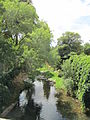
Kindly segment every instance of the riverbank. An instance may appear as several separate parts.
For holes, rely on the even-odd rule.
[[[40,109],[39,113],[39,117],[42,116],[43,114],[45,115],[45,119],[47,119],[47,117],[48,111],[46,114],[45,112],[49,110],[47,109],[51,109],[51,106],[53,110],[49,113],[54,115],[55,118],[55,114],[57,119],[59,118],[63,118],[62,120],[65,118],[67,118],[69,120],[89,120],[89,118],[82,112],[81,108],[81,104],[77,99],[73,99],[72,97],[66,95],[65,89],[63,84],[63,87],[62,85],[63,79],[58,79],[58,71],[52,71],[52,73],[48,72],[47,71],[46,79],[41,79],[41,78],[45,78],[42,74],[46,73],[43,71],[40,76],[42,76],[40,79],[41,80],[36,79],[34,82],[34,88],[31,96],[31,90],[29,89],[25,89],[19,94],[17,99],[19,103],[19,100],[23,102],[22,100],[18,99],[21,94],[25,97],[25,104],[22,104],[19,106],[14,107],[6,117],[7,118],[15,118],[15,120],[19,117],[19,120],[23,119],[22,118],[23,112],[22,110],[26,110],[26,111],[23,117],[28,120],[28,117],[30,117],[34,114],[34,117],[38,117],[34,112],[32,115],[32,111],[33,113],[35,109],[36,111],[38,106]],[[26,79],[26,76],[23,76],[22,73],[20,75],[16,77],[14,81],[19,88],[19,86],[22,82],[23,84],[24,79]],[[55,84],[53,85],[49,84],[47,77],[49,76],[49,81],[53,80]],[[51,115],[49,116],[48,114],[48,117],[52,117],[53,116]],[[43,113],[41,112],[45,110],[46,111]],[[32,105],[34,108],[31,109]],[[58,82],[60,86],[57,85]],[[38,77],[35,78],[40,78],[39,77],[38,75]],[[50,76],[51,76],[53,77],[50,78]],[[20,84],[18,83],[19,81],[20,83]],[[41,106],[38,105],[40,104]],[[56,86],[56,90],[55,88]],[[34,107],[33,105],[34,103]],[[54,108],[53,107],[54,104]],[[46,105],[46,109],[45,107]],[[48,108],[49,106],[50,108]],[[54,112],[52,111],[54,110]],[[57,113],[58,111],[58,115]],[[45,105],[42,105],[43,104]],[[24,106],[21,106],[22,105]],[[41,110],[42,109],[44,110]]]
[[[57,91],[58,101],[57,100],[58,104],[58,107],[59,105],[58,109],[61,110],[62,113],[65,113],[64,116],[66,115],[66,117],[69,116],[71,116],[69,117],[73,116],[74,113],[75,117],[75,119],[77,115],[77,118],[80,118],[76,120],[89,120],[90,118],[90,117],[88,118],[86,114],[83,113],[82,108],[82,104],[79,100],[68,95],[67,96],[67,92],[64,81],[64,78],[62,78],[58,77],[59,72],[58,71],[54,71],[53,68],[52,68],[49,66],[43,66],[45,67],[38,69],[42,72],[45,72],[47,74],[48,72],[48,75],[45,76],[48,76],[48,80],[51,80],[55,82],[55,87]],[[50,74],[52,74],[51,76],[50,78]]]
[[[21,72],[16,76],[14,77],[12,82],[13,88],[13,90],[14,88],[13,93],[10,97],[9,102],[7,100],[8,104],[6,106],[2,106],[2,111],[0,116],[4,117],[3,116],[5,117],[6,115],[7,114],[9,114],[7,113],[13,109],[13,106],[11,106],[15,103],[16,105],[18,98],[18,97],[20,93],[20,91],[24,89],[25,87],[25,85],[24,80],[28,78],[28,75],[25,73]],[[9,107],[10,109],[11,110],[8,109]],[[5,114],[1,114],[4,113],[5,113]]]
[[[19,105],[15,107],[14,108],[12,111],[10,111],[10,113],[6,116],[6,118],[10,119],[12,118],[16,120],[18,119],[19,120],[29,120],[30,119],[34,120],[38,118],[40,118],[45,120],[58,120],[61,119],[61,120],[81,120],[81,119],[78,118],[78,114],[73,111],[72,111],[71,103],[69,103],[70,101],[69,100],[68,101],[66,101],[68,99],[65,97],[65,99],[63,98],[64,96],[59,92],[56,91],[55,87],[52,85],[50,85],[46,78],[46,82],[45,79],[40,80],[36,79],[33,84],[34,84],[34,89],[32,90],[32,93],[30,89],[27,90],[26,89],[22,91],[19,96],[19,99],[18,99]],[[84,117],[85,119],[82,119],[82,120],[89,120]],[[81,114],[81,118],[82,118],[83,115]]]
[[[89,120],[90,118],[90,117],[83,113],[82,110],[82,106],[80,101],[69,96],[68,97],[66,93],[63,89],[59,89],[58,88],[57,93],[56,95],[58,99],[57,102],[57,108],[62,114],[62,116],[69,117],[67,118],[71,120],[72,117],[74,119],[75,117],[75,120]]]
[[[25,88],[24,80],[28,78],[28,75],[25,73],[20,72],[19,75],[14,78],[13,83],[13,84],[15,88],[13,89],[15,89],[14,92],[13,96],[12,97],[12,101],[11,99],[12,103],[14,100],[14,103],[16,99],[17,99],[20,92],[22,90]]]

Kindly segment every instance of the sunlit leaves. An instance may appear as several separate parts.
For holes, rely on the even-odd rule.
[[[76,98],[77,97],[84,105],[85,100],[84,102],[85,97],[84,99],[86,93],[90,88],[90,56],[84,55],[72,55],[70,59],[65,61],[62,66],[63,74],[66,79],[70,79],[69,78],[73,81],[74,85],[72,89],[72,92]],[[87,101],[89,101],[88,99]],[[88,107],[90,107],[89,105]]]
[[[24,2],[18,2],[18,0],[14,1],[7,0],[3,3],[4,5],[4,7],[6,11],[3,16],[3,20],[2,29],[6,34],[8,32],[11,36],[9,37],[13,37],[15,40],[16,34],[18,37],[16,38],[20,40],[23,36],[24,35],[28,33],[28,32],[31,33],[35,26],[36,22],[38,18],[38,16],[37,16],[35,8],[30,4],[28,4]]]

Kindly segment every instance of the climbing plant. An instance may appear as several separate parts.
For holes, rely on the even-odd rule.
[[[74,55],[69,58],[71,59],[66,60],[63,64],[62,66],[63,74],[67,80],[68,79],[70,78],[73,82],[73,85],[72,92],[76,98],[77,98],[81,101],[85,108],[85,104],[87,108],[88,106],[90,109],[90,105],[88,101],[90,100],[85,101],[85,97],[89,96],[88,95],[90,96],[89,92],[90,94],[90,56],[84,55]],[[87,106],[87,102],[88,102],[88,103],[89,105]]]

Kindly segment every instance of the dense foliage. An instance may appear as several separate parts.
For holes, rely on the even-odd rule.
[[[60,69],[60,77],[63,75],[65,80],[65,85],[67,89],[67,93],[72,96],[77,98],[82,101],[84,107],[89,108],[90,110],[90,100],[89,102],[90,96],[90,43],[86,43],[84,46],[80,44],[82,44],[81,37],[78,33],[72,32],[64,32],[60,38],[58,38],[58,43],[56,47],[52,47],[51,44],[53,36],[47,23],[43,21],[40,21],[36,12],[35,8],[32,3],[32,0],[0,0],[0,108],[2,108],[2,106],[7,105],[13,93],[14,89],[13,79],[21,72],[27,73],[30,77],[32,79],[33,79],[37,72],[37,68],[42,67],[44,63],[46,63],[50,65],[55,69],[53,70]],[[46,78],[53,76],[52,77],[57,80],[56,84],[59,89],[59,86],[64,86],[62,81],[61,85],[60,82],[61,78],[58,78],[57,74],[56,72],[56,77],[51,75],[48,71],[46,74]]]
[[[90,96],[90,56],[84,55],[74,55],[70,57],[71,58],[67,60],[63,63],[62,68],[64,76],[66,80],[65,81],[67,82],[66,86],[68,86],[69,84],[68,90],[69,94],[73,94],[71,95],[77,98],[81,101],[82,101],[83,105],[85,105],[86,108],[90,108],[90,100],[89,102]]]
[[[69,58],[69,54],[72,52],[77,52],[75,53],[80,54],[82,50],[82,45],[81,47],[82,40],[81,42],[81,37],[78,33],[72,32],[65,32],[65,34],[64,32],[60,38],[58,38],[58,50],[60,57],[61,55],[62,63],[64,59],[65,60]]]
[[[42,21],[39,20],[38,16],[34,7],[32,4],[31,0],[27,1],[29,0],[1,0],[0,3],[0,105],[4,106],[2,105],[8,104],[9,99],[10,99],[9,95],[13,94],[14,89],[13,82],[14,77],[20,73],[20,70],[29,74],[30,78],[33,78],[37,68],[41,66],[48,58],[48,54],[50,50],[50,46],[52,38],[52,35],[48,26],[46,22]],[[4,93],[6,94],[8,95],[4,95]],[[7,99],[8,101],[5,100]]]
[[[54,69],[54,70],[57,69],[58,65],[59,67],[61,57],[60,56],[58,53],[58,47],[56,46],[57,47],[53,47],[50,49],[48,62],[50,66],[51,65]]]
[[[84,46],[84,52],[86,55],[90,55],[90,43],[86,43]]]

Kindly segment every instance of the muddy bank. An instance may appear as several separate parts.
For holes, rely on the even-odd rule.
[[[57,106],[58,112],[59,110],[61,114],[62,112],[62,116],[68,117],[68,119],[73,120],[90,120],[90,117],[83,113],[82,111],[82,107],[80,101],[69,96],[68,97],[64,90],[60,89],[62,90],[57,90],[56,98],[57,97],[58,98],[57,102]]]
[[[24,80],[28,78],[28,75],[25,73],[20,73],[19,75],[15,77],[13,81],[14,91],[13,95],[11,99],[11,102],[15,102],[15,99],[16,101],[18,97],[21,90],[22,91],[25,87],[25,85]]]
[[[24,82],[25,78],[26,80],[28,76],[26,73],[20,73],[16,76],[15,76],[12,82],[13,90],[12,89],[11,94],[9,99],[10,100],[6,102],[9,103],[7,105],[3,105],[1,109],[1,115],[0,116],[2,116],[2,113],[5,111],[4,117],[6,114],[7,113],[12,109],[11,108],[13,109],[12,105],[13,106],[12,104],[16,103],[16,102],[21,91],[26,87]],[[8,112],[8,108],[10,108],[10,109]]]

